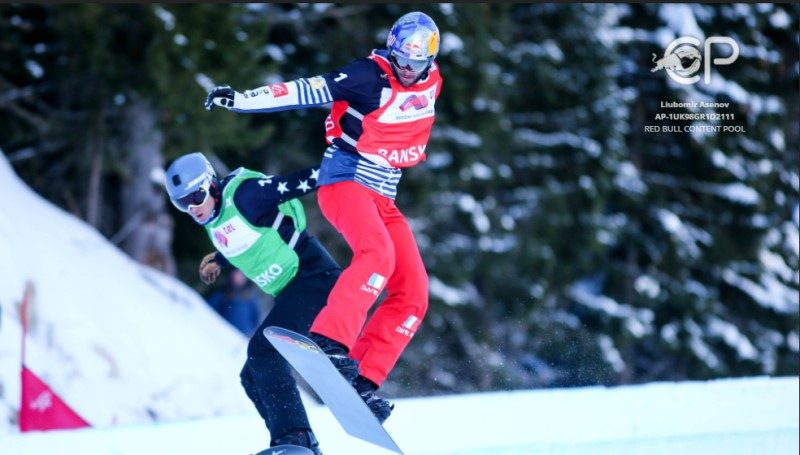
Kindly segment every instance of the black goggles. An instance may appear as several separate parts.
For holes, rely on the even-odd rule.
[[[393,65],[399,69],[408,70],[415,72],[422,72],[430,65],[432,58],[428,58],[424,60],[417,60],[411,59],[391,53],[390,57],[390,61]]]
[[[190,207],[202,205],[207,199],[210,193],[207,186],[204,186],[188,194],[177,199],[172,200],[173,204],[181,211],[188,212]]]

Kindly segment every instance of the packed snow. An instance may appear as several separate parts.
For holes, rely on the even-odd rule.
[[[395,411],[385,426],[404,453],[410,455],[642,454],[721,455],[754,454],[791,455],[798,454],[800,433],[798,426],[798,377],[730,379],[704,382],[662,383],[610,388],[594,387],[573,389],[485,393],[442,397],[397,399]],[[133,455],[151,454],[234,455],[252,454],[266,447],[266,432],[254,411],[244,414],[166,423],[122,426],[113,428],[17,434],[0,439],[0,453],[7,455],[96,454]],[[347,436],[324,406],[308,403],[309,415],[324,455],[387,455],[394,453]]]

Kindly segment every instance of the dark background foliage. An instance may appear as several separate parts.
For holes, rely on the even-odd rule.
[[[211,247],[200,229],[168,204],[157,170],[179,155],[198,150],[212,157],[220,175],[240,165],[276,175],[320,162],[326,107],[250,117],[201,107],[208,89],[224,82],[239,90],[330,71],[383,45],[391,23],[403,13],[418,9],[434,17],[443,35],[439,61],[445,81],[426,163],[405,171],[397,202],[412,224],[431,278],[431,306],[425,322],[385,386],[389,394],[402,395],[759,375],[799,374],[798,354],[798,5],[403,4],[3,5],[0,9],[0,147],[22,178],[43,196],[88,222],[138,260],[173,273],[206,295],[211,292],[196,277],[196,263]],[[734,38],[742,50],[736,64],[714,70],[714,84],[677,85],[651,67],[672,39],[695,31]],[[702,101],[731,103],[715,112],[732,114],[744,134],[645,133],[657,113],[689,111],[659,107],[663,101]],[[320,214],[313,196],[305,200],[312,231],[347,265],[350,252]]]

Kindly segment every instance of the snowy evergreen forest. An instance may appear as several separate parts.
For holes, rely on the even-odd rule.
[[[325,108],[249,116],[202,109],[208,89],[225,82],[240,91],[332,70],[383,45],[391,23],[405,12],[421,9],[436,20],[442,35],[439,60],[444,82],[426,162],[405,172],[396,202],[412,224],[429,273],[431,305],[424,323],[385,385],[387,395],[399,396],[746,376],[800,374],[799,290],[800,158],[800,6],[796,4],[397,4],[1,5],[0,15],[0,148],[20,177],[41,195],[87,222],[137,260],[177,276],[206,296],[212,291],[197,277],[197,262],[212,248],[203,231],[169,204],[158,172],[176,156],[195,150],[210,155],[221,174],[241,165],[275,175],[319,163],[324,147]],[[738,43],[740,55],[732,65],[711,67],[711,84],[680,85],[653,68],[669,43],[681,36],[728,36]],[[691,125],[705,122],[655,120],[658,113],[717,112],[744,132],[645,132],[647,125]],[[311,230],[347,265],[350,256],[342,239],[321,216],[314,195],[304,200]],[[663,102],[719,102],[718,108],[662,108]]]

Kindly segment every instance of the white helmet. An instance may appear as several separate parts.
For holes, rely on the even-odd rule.
[[[216,192],[219,186],[216,174],[210,163],[202,153],[196,152],[178,157],[168,168],[165,175],[165,185],[171,201],[179,210],[187,212],[189,206],[202,204],[209,195],[214,196],[211,192]]]

